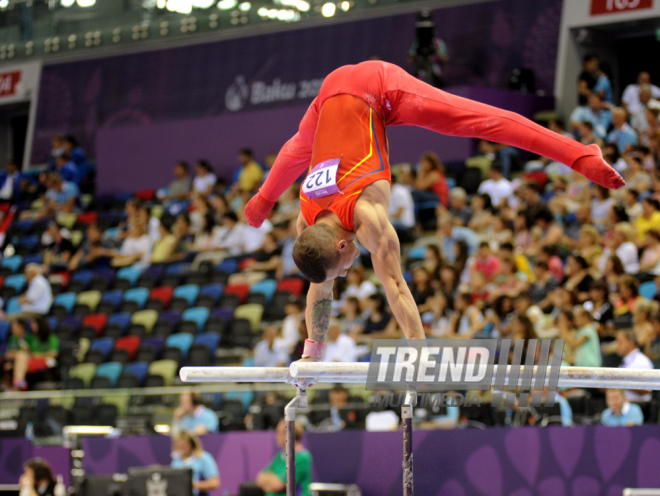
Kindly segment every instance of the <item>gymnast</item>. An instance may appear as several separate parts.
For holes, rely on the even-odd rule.
[[[334,278],[345,276],[359,254],[356,239],[370,252],[376,276],[382,284],[393,313],[408,339],[425,338],[419,312],[402,274],[399,241],[388,217],[391,179],[386,132],[387,126],[406,125],[422,127],[445,135],[478,138],[518,147],[567,165],[590,180],[608,188],[618,189],[626,184],[620,175],[604,161],[597,145],[586,146],[540,126],[517,114],[446,93],[414,78],[397,66],[379,61],[368,62],[340,67],[325,78],[319,93],[303,117],[297,133],[283,146],[269,175],[257,194],[246,204],[245,213],[248,223],[255,227],[260,226],[278,199],[305,170],[309,171],[301,187],[301,211],[297,224],[298,235],[293,252],[294,262],[311,283],[307,297],[306,320],[309,324],[302,360],[316,361],[322,358],[330,320]]]

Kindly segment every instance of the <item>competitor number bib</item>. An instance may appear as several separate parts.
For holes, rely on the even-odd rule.
[[[302,190],[308,197],[313,199],[331,195],[340,192],[337,183],[337,173],[340,160],[338,157],[337,159],[330,159],[316,165],[305,179],[303,183]]]

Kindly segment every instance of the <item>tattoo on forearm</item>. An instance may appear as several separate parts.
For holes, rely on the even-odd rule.
[[[312,324],[311,328],[312,332],[311,339],[317,342],[325,342],[329,326],[331,316],[332,300],[328,299],[323,299],[316,302],[312,311]]]

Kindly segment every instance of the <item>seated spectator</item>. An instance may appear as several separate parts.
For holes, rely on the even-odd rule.
[[[594,225],[602,232],[604,231],[607,224],[610,211],[615,202],[613,198],[610,197],[610,190],[599,185],[595,185],[592,189],[593,195],[591,203],[591,218]]]
[[[295,219],[290,221],[288,225],[282,241],[282,253],[281,257],[282,263],[282,277],[299,274],[299,270],[293,258],[293,247],[297,238],[297,222]]]
[[[644,421],[643,413],[639,405],[628,401],[624,392],[622,389],[608,389],[606,392],[607,409],[604,410],[601,415],[601,424],[607,426],[629,426],[642,425]]]
[[[297,219],[300,211],[299,188],[300,187],[294,184],[288,188],[278,200],[276,209],[271,220],[273,224],[277,224],[291,221]],[[392,204],[392,195],[390,201],[390,209]],[[392,178],[394,181],[394,176]]]
[[[345,299],[344,305],[340,308],[340,322],[343,333],[354,335],[361,333],[365,324],[365,320],[361,315],[359,299],[355,296],[350,296]]]
[[[592,91],[598,95],[605,104],[613,104],[612,87],[610,79],[606,72],[603,70],[604,66],[602,62],[600,62],[598,68],[595,73],[596,75],[596,83]]]
[[[74,247],[71,241],[63,233],[59,225],[55,222],[49,222],[46,233],[52,242],[48,244],[43,260],[44,265],[50,273],[66,270],[74,252]]]
[[[639,295],[639,282],[632,275],[624,275],[619,279],[618,288],[619,299],[614,303],[614,310],[615,316],[620,316],[628,313],[633,314],[637,304],[641,298]]]
[[[350,268],[346,277],[347,287],[341,295],[341,300],[353,296],[357,297],[360,302],[361,310],[363,310],[367,304],[367,299],[371,296],[377,293],[377,288],[370,280],[366,279],[364,267],[361,265],[355,265]]]
[[[41,458],[33,458],[24,463],[24,470],[19,480],[19,496],[55,496],[55,488],[57,483],[50,464]]]
[[[195,231],[193,244],[191,248],[193,252],[201,253],[214,250],[216,248],[214,242],[219,233],[218,232],[219,228],[216,224],[214,216],[212,211],[208,211],[202,216],[200,228]]]
[[[239,222],[237,215],[233,211],[228,211],[222,216],[221,227],[218,231],[213,243],[214,247],[228,251],[230,255],[235,256],[245,253],[246,235],[246,225]]]
[[[73,183],[80,187],[81,180],[82,180],[80,172],[77,166],[71,161],[68,152],[64,152],[55,158],[55,171],[60,174],[64,181]]]
[[[454,225],[463,226],[467,226],[472,216],[472,211],[467,204],[467,193],[463,188],[457,187],[450,190],[450,202],[448,212],[451,215]]]
[[[565,124],[563,120],[559,118],[551,118],[548,123],[548,128],[555,132],[571,139],[575,139],[574,135],[566,130]]]
[[[564,278],[564,267],[561,259],[556,253],[557,249],[555,245],[543,245],[537,256],[537,261],[544,262],[548,264],[548,269],[553,277],[558,281],[562,281]]]
[[[171,220],[161,218],[159,221],[159,238],[153,244],[150,256],[149,262],[153,264],[160,264],[170,262],[176,253],[177,238],[171,231]]]
[[[485,278],[487,283],[491,282],[499,275],[501,266],[500,259],[493,255],[489,242],[482,242],[479,247],[476,253],[474,262],[470,268],[471,271],[482,274]]]
[[[264,328],[262,335],[262,340],[257,343],[254,349],[254,366],[259,367],[272,367],[287,366],[289,362],[287,342],[278,336],[278,331],[277,327],[271,325]]]
[[[583,122],[579,123],[576,130],[580,137],[579,142],[585,145],[595,144],[602,148],[604,143],[603,139],[594,132],[594,124],[588,120]]]
[[[197,233],[201,230],[204,219],[207,214],[214,214],[213,209],[209,201],[208,197],[202,196],[198,194],[192,194],[191,196],[192,210],[189,215],[191,223],[191,228],[194,233]]]
[[[381,293],[376,292],[366,299],[366,306],[369,311],[369,315],[366,319],[364,327],[359,334],[353,334],[352,337],[359,343],[372,341],[374,339],[384,339],[388,337],[393,337],[391,333],[396,322],[389,311],[385,298]]]
[[[633,146],[638,145],[638,137],[637,133],[627,122],[627,115],[626,110],[620,107],[615,107],[612,112],[612,119],[613,129],[607,136],[607,142],[617,144],[620,153],[625,153],[631,151]]]
[[[194,496],[209,496],[212,492],[220,487],[220,476],[217,464],[213,456],[204,450],[201,441],[197,436],[186,431],[182,431],[173,436],[173,459],[171,463],[171,468],[188,468],[192,469],[192,484]]]
[[[190,197],[190,193],[192,185],[192,181],[189,175],[189,164],[185,161],[181,160],[176,163],[174,169],[174,180],[170,182],[167,188],[160,189],[157,193],[158,198],[164,201],[179,201],[186,200]]]
[[[29,217],[44,218],[54,217],[60,213],[72,213],[76,211],[76,205],[80,192],[76,184],[69,182],[63,180],[59,173],[54,172],[47,174],[46,178],[47,189],[44,200],[44,205],[41,211],[35,213],[30,211],[25,211],[21,213],[21,218],[31,218]]]
[[[111,259],[111,266],[116,267],[124,267],[132,265],[138,262],[148,263],[152,245],[148,236],[145,231],[145,226],[137,222],[130,226],[127,237],[122,244],[121,248],[117,254]]]
[[[550,210],[544,206],[537,211],[534,216],[534,225],[531,231],[531,242],[525,250],[525,254],[529,257],[536,257],[542,250],[543,246],[556,246],[560,244],[564,237],[564,232],[563,228],[555,218]]]
[[[454,303],[454,311],[450,316],[451,337],[463,338],[470,339],[483,328],[483,315],[477,306],[472,303],[472,296],[468,293],[460,293]]]
[[[599,270],[604,273],[606,260],[612,254],[616,254],[620,260],[627,274],[635,274],[639,272],[639,268],[638,247],[634,244],[635,236],[635,230],[631,224],[626,222],[623,222],[615,224],[612,237],[606,241],[606,246],[601,257],[599,265]]]
[[[605,284],[610,295],[612,297],[618,296],[619,290],[619,286],[618,284],[621,277],[625,274],[625,270],[621,261],[617,255],[609,255],[605,260],[605,264],[602,277],[599,281]]]
[[[644,124],[639,131],[639,144],[646,147],[650,147],[652,138],[660,129],[660,107],[655,107],[653,108],[646,108],[644,115],[645,119]],[[651,163],[645,168],[650,169],[656,164]]]
[[[7,201],[15,202],[19,200],[21,196],[21,175],[18,166],[14,160],[8,160],[4,171],[0,171],[0,202]]]
[[[341,332],[341,326],[338,320],[332,319],[329,325],[323,361],[328,362],[356,362],[358,358],[357,347],[355,341],[348,335]]]
[[[299,340],[299,329],[300,323],[304,320],[305,314],[305,305],[302,299],[295,299],[288,302],[285,306],[285,312],[286,316],[282,323],[282,338],[286,344],[289,352],[291,352]]]
[[[530,285],[529,292],[531,300],[534,304],[538,304],[542,308],[548,306],[546,299],[551,292],[559,285],[558,281],[551,274],[548,269],[548,264],[545,262],[539,261],[534,264],[534,270],[535,278],[534,282]]]
[[[532,304],[532,301],[529,292],[522,292],[514,298],[513,303],[516,315],[527,317],[533,326],[535,335],[540,338],[554,337],[555,331],[549,332],[546,328],[542,310],[536,305]],[[505,330],[507,333],[511,331]]]
[[[513,188],[512,183],[503,176],[503,170],[502,165],[499,161],[494,161],[489,170],[489,179],[481,183],[478,190],[478,193],[483,194],[488,194],[491,199],[493,207],[497,209],[503,206],[504,202],[510,202],[513,195]]]
[[[204,405],[201,396],[197,393],[187,391],[180,394],[179,407],[174,411],[171,430],[174,435],[184,431],[190,432],[194,435],[199,436],[218,431],[218,418],[215,413]]]
[[[646,131],[647,127],[646,116],[646,111],[657,107],[660,103],[658,100],[653,98],[653,91],[651,85],[640,85],[638,92],[638,101],[639,105],[635,105],[634,110],[627,110],[627,111],[631,117],[631,126],[639,132]]]
[[[421,156],[419,169],[417,172],[414,184],[415,189],[412,193],[415,203],[421,203],[430,201],[439,200],[443,206],[447,207],[449,202],[449,188],[444,173],[444,167],[438,156],[430,151]]]
[[[636,228],[638,240],[643,243],[646,238],[646,235],[649,230],[660,230],[660,203],[655,199],[651,197],[646,197],[641,201],[642,209],[642,214],[634,222],[634,227]]]
[[[646,274],[647,278],[660,274],[660,231],[653,229],[647,231],[647,234],[645,240],[646,246],[643,251],[640,261],[640,273]]]
[[[389,218],[399,237],[404,243],[413,237],[412,230],[415,225],[415,211],[413,197],[410,191],[404,186],[398,183],[396,176],[392,175],[389,211]]]
[[[489,299],[492,303],[502,296],[513,297],[528,288],[527,275],[523,272],[518,270],[517,264],[514,258],[508,254],[501,257],[501,269],[497,277],[494,279],[493,284],[489,292]]]
[[[583,306],[591,314],[592,320],[596,324],[599,335],[605,336],[606,326],[614,319],[614,314],[613,307],[609,300],[609,292],[607,284],[601,281],[595,281],[590,285],[589,296],[589,301],[585,302]]]
[[[577,254],[571,254],[567,259],[566,266],[564,270],[564,277],[561,284],[569,291],[574,291],[577,297],[577,301],[581,303],[585,301],[589,298],[589,291],[594,278],[589,273],[589,265],[583,257]]]
[[[479,240],[476,232],[469,228],[458,226],[454,226],[449,219],[441,218],[438,224],[439,226],[437,233],[439,240],[439,244],[442,253],[448,263],[452,263],[456,262],[456,252],[455,247],[460,241],[464,242],[467,248],[467,254],[470,255],[477,251],[479,244]]]
[[[429,271],[419,262],[412,267],[412,279],[411,292],[414,300],[419,309],[420,313],[428,310],[428,300],[434,295],[434,289],[431,282],[431,277]]]
[[[32,318],[47,315],[49,312],[52,304],[53,298],[51,286],[47,280],[43,275],[43,269],[41,265],[33,263],[28,263],[25,268],[25,274],[27,285],[27,289],[25,293],[19,297],[18,302],[19,302],[21,311],[19,315],[13,316],[15,318]]]
[[[111,258],[116,255],[116,251],[112,242],[104,238],[102,231],[97,223],[90,223],[86,231],[86,236],[79,248],[73,255],[69,263],[68,270],[73,271],[80,269],[91,269],[109,266]]]
[[[653,179],[647,170],[643,168],[641,155],[637,152],[623,154],[622,159],[626,167],[623,174],[629,188],[638,192],[641,196],[646,194],[653,185]]]
[[[490,226],[493,220],[494,216],[492,211],[493,207],[490,195],[486,193],[481,193],[473,196],[470,204],[470,208],[472,211],[472,215],[467,225],[467,228],[479,233],[481,230],[486,229]]]
[[[639,201],[639,193],[634,189],[630,188],[626,188],[624,199],[625,209],[628,216],[630,220],[634,223],[639,216],[642,215],[643,211],[641,203]]]
[[[598,333],[593,325],[591,315],[583,308],[578,308],[575,313],[575,322],[577,329],[574,333],[566,332],[562,332],[561,336],[574,349],[574,358],[573,365],[579,367],[602,367],[602,360]]]
[[[282,278],[282,272],[281,261],[282,249],[279,245],[276,237],[274,233],[270,232],[265,235],[263,243],[259,250],[250,253],[245,265],[245,272],[256,274],[260,274],[259,280],[265,278],[269,279]],[[254,278],[249,279],[254,281]]]
[[[208,197],[216,182],[217,178],[213,172],[210,163],[205,160],[199,160],[196,165],[195,174],[192,185],[192,193],[196,193],[204,197]]]
[[[508,333],[514,342],[517,340],[523,340],[524,344],[522,357],[523,363],[527,360],[527,355],[529,340],[537,338],[531,320],[524,315],[515,315],[511,320],[509,326],[509,331]],[[513,362],[512,361],[514,351],[512,346],[509,356],[509,363]]]
[[[243,148],[239,150],[239,161],[241,165],[238,172],[237,183],[239,189],[246,192],[254,192],[260,186],[263,179],[264,169],[254,160],[253,151],[249,148]]]
[[[654,301],[649,301],[641,298],[637,303],[633,312],[633,321],[634,323],[633,330],[640,348],[644,348],[646,344],[652,342],[655,338],[655,328],[651,320],[652,316],[657,314],[660,305]]]
[[[429,310],[422,315],[422,321],[429,337],[444,337],[452,332],[451,324],[450,320],[452,311],[453,302],[450,296],[442,290],[436,290],[432,298],[429,299]]]
[[[61,144],[63,151],[69,155],[69,160],[75,164],[79,174],[82,180],[89,174],[89,166],[85,152],[80,146],[76,138],[71,135],[63,137]]]
[[[643,71],[638,74],[636,83],[627,85],[622,95],[622,105],[631,115],[636,113],[641,108],[642,104],[640,97],[640,91],[644,86],[648,86],[650,90],[650,97],[654,99],[660,99],[660,88],[652,84],[650,75],[647,71]]]
[[[653,365],[650,359],[639,350],[637,341],[633,330],[619,330],[616,335],[616,340],[617,354],[622,358],[622,362],[619,368],[642,369],[653,369]],[[651,392],[647,390],[624,390],[625,397],[629,401],[651,401]]]
[[[572,111],[570,118],[570,127],[574,132],[579,131],[580,123],[588,121],[593,125],[595,135],[601,138],[605,138],[609,127],[612,121],[612,116],[610,111],[604,106],[600,97],[594,93],[590,93],[586,106],[579,106]]]
[[[59,348],[59,339],[51,330],[47,320],[43,316],[29,321],[23,320],[12,320],[12,335],[9,340],[6,357],[13,361],[13,378],[12,385],[16,390],[27,390],[26,377],[28,373],[34,373],[44,371],[56,367]]]
[[[286,496],[286,455],[284,451],[286,440],[286,425],[283,419],[278,424],[275,431],[276,442],[280,449],[268,466],[261,471],[257,476],[256,481],[257,486],[265,492],[267,496]],[[295,424],[295,469],[297,492],[300,496],[310,496],[309,485],[312,480],[312,458],[310,453],[304,447],[301,442],[304,431],[302,425],[297,422]]]

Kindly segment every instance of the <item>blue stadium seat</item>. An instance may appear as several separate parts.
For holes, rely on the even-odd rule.
[[[169,311],[164,311],[159,314],[159,321],[164,320],[170,321],[173,325],[176,325],[181,319],[181,312],[180,312],[176,310],[167,310]]]
[[[59,323],[59,318],[54,316],[51,316],[46,319],[51,330],[55,330],[57,327]]]
[[[107,359],[114,346],[114,340],[111,338],[97,338],[91,342],[89,350],[98,350],[105,354],[104,355],[105,359]]]
[[[18,296],[10,298],[6,304],[5,311],[6,314],[11,314],[20,313],[21,309],[20,305],[18,301]]]
[[[76,302],[77,298],[77,294],[72,292],[68,292],[66,293],[61,293],[55,296],[53,302],[53,306],[61,306],[66,309],[67,314],[70,314]]]
[[[193,344],[197,345],[198,344],[202,345],[207,346],[212,354],[217,348],[219,344],[220,336],[218,333],[210,332],[206,333],[199,334],[195,336]]]
[[[4,279],[4,287],[11,287],[15,289],[18,295],[23,292],[26,284],[26,278],[24,274],[13,274]]]
[[[2,267],[6,267],[12,270],[13,273],[16,273],[23,263],[23,257],[19,255],[15,255],[15,256],[3,258],[0,264]]]
[[[183,298],[187,300],[190,305],[192,305],[197,297],[200,291],[199,286],[193,284],[189,284],[176,287],[173,293],[173,298]]]
[[[425,258],[426,248],[425,246],[417,246],[409,250],[408,255],[408,259],[421,259],[423,260]]]
[[[80,270],[72,273],[71,281],[76,281],[81,282],[87,287],[91,281],[94,274],[93,270]]]
[[[273,295],[277,288],[277,281],[272,279],[264,279],[266,280],[259,281],[252,285],[250,289],[250,293],[260,293],[266,296],[267,303],[270,303]]]
[[[114,304],[114,309],[116,310],[120,304],[122,300],[123,294],[123,290],[111,290],[103,293],[101,300],[101,302],[110,302]]]
[[[115,387],[118,377],[122,374],[123,365],[118,362],[107,362],[97,366],[95,375],[109,378],[111,383],[112,387]]]
[[[196,323],[198,328],[198,332],[202,331],[211,311],[207,308],[203,307],[194,307],[185,310],[182,314],[181,321],[191,321]]]
[[[165,343],[167,347],[174,347],[180,349],[182,354],[184,362],[187,357],[188,352],[193,343],[194,336],[188,333],[179,333],[177,334],[173,334],[167,337]]]
[[[43,256],[40,254],[29,254],[31,255],[26,255],[24,258],[24,262],[26,265],[32,263],[42,264],[43,262]]]
[[[125,279],[129,281],[133,287],[137,281],[137,280],[141,274],[142,270],[131,266],[132,267],[124,267],[120,269],[117,273],[117,279]]]
[[[149,364],[145,362],[132,362],[124,365],[123,374],[131,375],[135,376],[138,380],[141,385],[143,383],[148,371]]]
[[[409,284],[412,284],[413,280],[412,271],[408,270],[403,275],[405,282]]]
[[[148,336],[141,340],[141,346],[149,346],[155,350],[156,354],[160,353],[164,345],[165,341],[165,337],[161,336]]]
[[[658,294],[657,287],[654,281],[648,281],[641,284],[639,288],[639,294],[644,298],[651,300]],[[6,281],[5,284],[6,286]]]
[[[131,314],[124,312],[122,313],[118,313],[110,315],[107,320],[106,325],[114,324],[119,325],[122,329],[124,333],[130,322],[131,318]]]
[[[224,272],[230,275],[235,273],[238,269],[238,262],[233,259],[227,259],[222,262],[216,266],[216,271],[220,272]]]
[[[180,274],[190,265],[183,262],[179,262],[181,263],[176,263],[168,265],[165,270],[165,274]]]
[[[149,290],[145,288],[133,288],[126,291],[123,296],[123,301],[134,301],[139,305],[139,309],[143,309],[146,302],[149,296]]]
[[[199,295],[211,296],[215,299],[216,303],[222,295],[224,290],[224,285],[219,283],[211,283],[203,286],[200,290]]]
[[[36,249],[40,243],[40,237],[37,235],[29,235],[21,238],[19,245],[27,248],[32,251]]]
[[[10,331],[11,326],[10,322],[5,320],[6,321],[0,321],[0,343],[4,343],[7,342]]]
[[[66,326],[70,328],[74,333],[78,331],[81,325],[82,317],[78,316],[65,316],[58,322],[58,327],[62,326]],[[52,328],[52,332],[56,330],[56,328]]]
[[[234,308],[224,307],[220,307],[222,308],[217,308],[212,311],[211,315],[213,316],[222,318],[225,322],[229,322],[233,317],[234,312]]]

